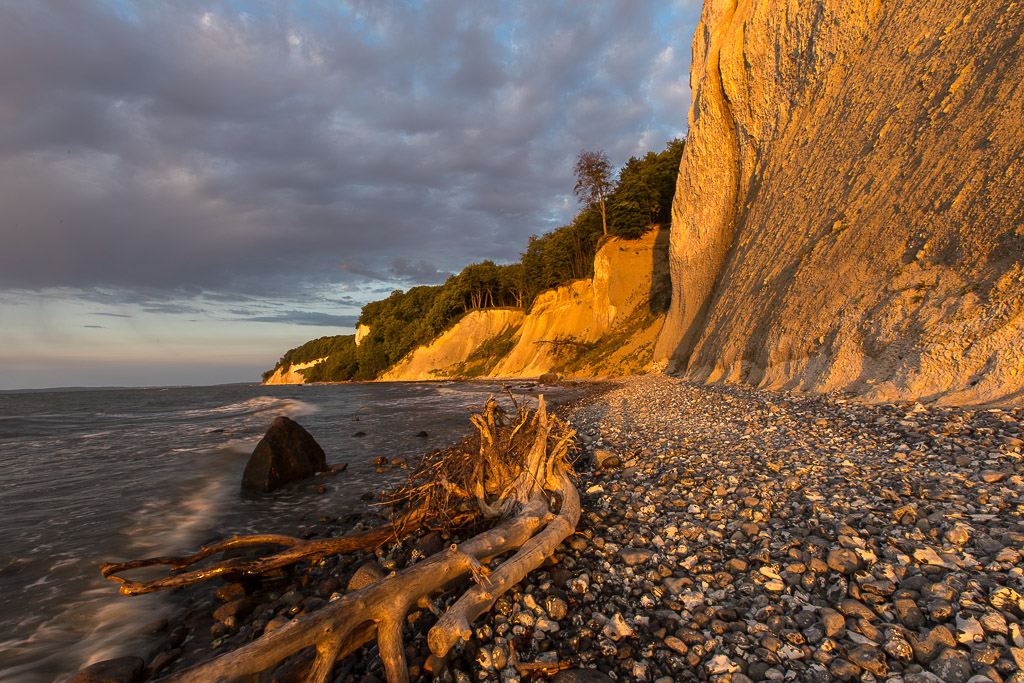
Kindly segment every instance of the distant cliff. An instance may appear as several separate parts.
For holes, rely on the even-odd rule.
[[[469,314],[429,345],[417,349],[381,377],[385,380],[416,380],[455,377],[530,377],[553,371],[572,375],[625,374],[645,371],[653,359],[654,343],[661,328],[669,292],[667,254],[668,230],[652,230],[638,240],[610,239],[596,253],[593,278],[574,282],[540,294],[528,313],[505,309],[480,310]]]
[[[1024,6],[1020,3],[830,0],[796,3],[786,0],[707,0],[693,44],[689,130],[673,208],[671,251],[673,301],[656,354],[673,369],[699,380],[744,381],[765,387],[853,391],[870,400],[937,399],[957,403],[1020,402],[1024,385],[1024,170]]]
[[[294,384],[302,384],[307,381],[306,376],[300,371],[315,367],[328,359],[324,357],[307,362],[290,364],[277,367],[263,380],[263,384],[273,385]]]

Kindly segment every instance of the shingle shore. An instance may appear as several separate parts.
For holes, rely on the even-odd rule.
[[[941,409],[918,405],[874,406],[730,386],[697,386],[669,377],[632,378],[571,418],[587,448],[612,450],[628,467],[581,477],[585,515],[560,566],[569,570],[569,625],[554,638],[571,645],[585,663],[608,669],[621,680],[948,680],[1023,680],[1024,640],[1021,636],[1024,481],[1021,476],[1021,411]]]
[[[939,408],[914,404],[869,406],[837,398],[800,396],[736,386],[705,386],[654,375],[617,380],[617,387],[571,412],[582,449],[579,484],[584,510],[577,532],[551,558],[477,622],[473,639],[461,645],[441,680],[475,681],[530,680],[543,662],[565,668],[554,680],[731,681],[1024,681],[1022,552],[1024,547],[1021,411]],[[245,619],[213,624],[219,647],[232,647],[340,592],[360,563],[360,558],[337,558],[295,576],[289,585],[253,596],[257,604]],[[336,681],[373,681],[380,671],[373,647],[334,675]],[[414,673],[421,673],[429,614],[409,625],[406,641]],[[387,569],[409,562],[415,540],[381,550],[378,559]],[[199,600],[192,613],[218,607]]]

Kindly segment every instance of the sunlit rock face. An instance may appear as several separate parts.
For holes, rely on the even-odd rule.
[[[638,324],[630,318],[652,306],[652,296],[663,288],[667,269],[667,230],[650,230],[637,240],[610,238],[595,255],[593,278],[575,281],[540,294],[528,313],[513,309],[492,309],[472,311],[428,345],[417,348],[379,378],[386,381],[407,381],[461,377],[476,353],[499,338],[507,337],[508,349],[488,361],[487,367],[478,368],[483,377],[536,377],[557,368],[563,372],[566,359],[560,356],[555,342],[568,339],[581,344],[598,343],[607,335],[619,333],[625,338],[618,349],[590,365],[581,361],[571,367],[571,373],[583,376],[602,374],[629,374],[639,358],[646,357],[645,365],[649,363],[652,346],[661,326],[661,312]]]
[[[671,257],[674,303],[659,341],[657,355],[694,379],[739,380],[775,388],[853,391],[871,400],[931,398],[960,403],[1019,402],[1024,381],[1022,301],[1024,226],[1024,46],[1024,4],[861,0],[707,0],[693,44],[691,123],[673,210]]]
[[[383,374],[380,379],[387,381],[419,381],[457,376],[461,364],[465,363],[480,346],[511,329],[517,329],[523,322],[524,314],[521,310],[505,309],[490,309],[470,312],[454,326],[439,336],[428,345],[418,347],[390,370]]]
[[[595,343],[621,325],[640,308],[649,305],[655,280],[665,271],[665,230],[651,230],[638,240],[610,239],[597,251],[594,263],[594,277],[589,280],[579,280],[542,293],[538,296],[524,322],[516,345],[494,370],[493,376],[537,376],[559,366],[559,350],[550,342],[561,339],[570,339],[583,343]],[[624,359],[613,357],[600,369],[582,367],[575,369],[582,375],[619,373]],[[649,330],[643,329],[633,332],[634,342],[642,343]],[[622,350],[622,355],[636,355],[639,351],[630,344]]]
[[[355,345],[358,347],[362,341],[364,339],[369,335],[370,331],[370,327],[363,324],[359,324],[356,330],[355,341]]]
[[[272,375],[263,382],[263,384],[271,385],[280,384],[303,384],[307,381],[301,371],[315,366],[327,360],[327,356],[307,362],[294,364],[277,368]]]

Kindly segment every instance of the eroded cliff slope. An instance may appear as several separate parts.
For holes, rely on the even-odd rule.
[[[669,293],[667,254],[668,230],[652,230],[638,240],[612,238],[597,251],[593,279],[579,280],[540,294],[527,314],[517,310],[495,309],[474,311],[427,346],[419,347],[380,379],[402,381],[472,376],[530,377],[553,371],[571,375],[628,374],[645,370],[653,359],[654,344],[661,328]]]
[[[589,376],[604,374],[629,374],[644,371],[653,358],[653,347],[662,323],[668,286],[667,257],[668,230],[650,231],[638,240],[611,239],[597,251],[594,263],[594,275],[591,281],[578,281],[541,294],[524,322],[521,334],[515,347],[493,370],[493,376],[533,376],[552,371]]]
[[[488,373],[495,360],[487,345],[497,346],[496,353],[499,357],[503,350],[499,340],[503,338],[513,339],[518,333],[524,318],[523,311],[516,309],[484,309],[470,312],[454,326],[442,334],[429,345],[419,347],[379,378],[385,381],[416,381]],[[472,371],[479,366],[474,362],[474,355],[478,356],[481,366],[477,374]]]
[[[1024,4],[959,1],[883,3],[878,0],[707,0],[694,42],[690,127],[673,210],[671,249],[673,302],[656,354],[690,377],[705,380],[738,380],[778,388],[853,391],[871,400],[934,399],[959,403],[1020,402],[1024,385],[1024,268],[1021,263],[1024,237],[1024,61]]]
[[[263,380],[263,384],[272,385],[303,384],[307,381],[305,375],[300,371],[311,368],[327,360],[327,356],[307,362],[291,364],[276,368],[270,376]]]

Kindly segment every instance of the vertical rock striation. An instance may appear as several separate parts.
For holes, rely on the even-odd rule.
[[[691,125],[673,207],[671,256],[673,302],[656,354],[694,379],[742,381],[774,388],[854,391],[870,400],[935,399],[957,403],[1020,402],[1024,383],[1024,188],[1024,42],[1024,4],[969,1],[883,3],[878,0],[707,0],[693,44]]]

